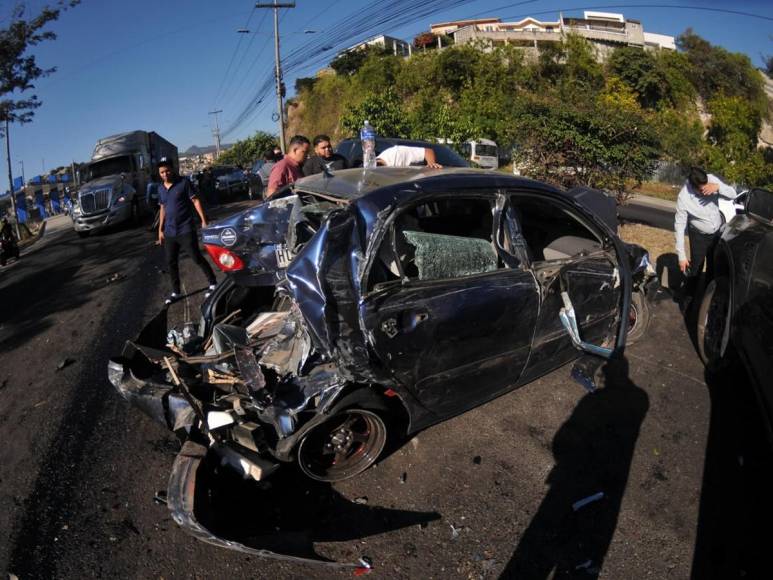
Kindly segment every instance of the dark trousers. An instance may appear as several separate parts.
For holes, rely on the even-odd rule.
[[[164,242],[165,252],[170,276],[172,284],[172,289],[174,293],[180,294],[179,257],[180,249],[183,249],[188,255],[199,267],[206,277],[210,285],[215,284],[216,280],[213,271],[199,250],[196,230],[173,237],[165,237]]]
[[[711,278],[713,270],[713,252],[719,237],[719,232],[711,234],[707,234],[688,226],[688,235],[690,246],[690,264],[687,279],[685,285],[685,292],[690,295],[694,294],[698,280],[703,270],[704,261],[706,260],[707,278]]]

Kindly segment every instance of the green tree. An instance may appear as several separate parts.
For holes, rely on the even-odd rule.
[[[379,135],[402,138],[410,137],[411,129],[407,122],[406,114],[399,97],[390,87],[379,93],[370,94],[360,104],[346,109],[341,118],[340,123],[343,135],[356,136],[367,119]]]
[[[762,78],[751,62],[748,56],[738,53],[731,53],[723,48],[712,45],[689,29],[677,37],[677,46],[684,51],[690,64],[690,77],[699,94],[707,101],[720,94],[731,97],[736,96],[741,97],[753,103],[759,114],[764,116],[767,112],[768,104],[764,91]]]
[[[263,131],[258,131],[252,136],[246,139],[238,141],[234,144],[218,158],[218,163],[225,164],[233,164],[245,168],[249,167],[268,150],[273,148],[278,142],[276,136]]]
[[[57,20],[63,11],[78,4],[80,0],[62,0],[51,6],[44,6],[36,16],[27,18],[24,3],[19,3],[12,11],[8,25],[0,30],[0,121],[9,121],[23,124],[31,121],[35,110],[42,104],[37,95],[27,93],[35,89],[35,81],[56,71],[55,66],[44,70],[38,66],[35,56],[28,53],[29,49],[44,41],[56,39],[54,31],[44,30],[47,25]]]
[[[757,138],[760,127],[760,120],[753,104],[740,97],[729,97],[721,96],[709,101],[709,110],[712,115],[708,141],[704,146],[705,165],[711,170],[721,174],[731,181],[748,186],[769,186],[773,181],[773,166],[766,157],[766,152],[757,149]]]
[[[316,84],[317,78],[313,77],[300,77],[296,79],[294,87],[296,95],[298,95],[305,90],[308,91],[312,90],[315,84]]]
[[[367,45],[343,52],[338,55],[331,61],[330,66],[337,74],[350,76],[356,74],[370,55],[383,56],[390,54],[384,47]]]
[[[664,80],[658,69],[655,57],[649,52],[637,47],[622,47],[614,50],[608,61],[607,65],[611,73],[626,83],[637,95],[638,100],[642,107],[656,108],[663,98],[664,86]]]
[[[660,138],[662,158],[686,167],[695,164],[700,159],[704,142],[703,137],[704,129],[696,113],[689,114],[673,109],[665,109],[653,115],[653,123]]]
[[[640,182],[651,173],[659,156],[659,142],[653,127],[643,116],[628,109],[614,106],[599,107],[590,102],[570,102],[553,98],[529,96],[519,103],[517,117],[520,123],[514,129],[513,142],[519,143],[516,161],[525,168],[527,175],[569,187],[581,184],[615,191],[621,198],[629,181]]]

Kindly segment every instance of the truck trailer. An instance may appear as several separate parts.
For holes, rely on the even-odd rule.
[[[88,166],[83,174],[72,214],[74,228],[82,238],[92,231],[131,220],[135,220],[147,210],[145,199],[146,188],[158,162],[163,158],[171,160],[177,172],[179,163],[177,147],[156,133],[139,130],[106,137],[98,140]]]

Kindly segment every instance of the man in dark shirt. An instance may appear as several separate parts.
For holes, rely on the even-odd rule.
[[[170,161],[162,159],[158,166],[161,182],[158,187],[160,210],[159,218],[158,243],[164,245],[173,291],[165,301],[166,305],[170,304],[181,296],[179,269],[179,254],[181,247],[199,267],[207,278],[209,286],[207,296],[215,289],[216,281],[214,273],[199,250],[193,210],[197,213],[203,227],[207,227],[207,221],[200,201],[190,182],[186,179],[175,175],[173,166]]]
[[[346,158],[338,154],[334,153],[330,138],[326,135],[318,135],[313,139],[314,153],[303,165],[303,171],[304,177],[325,171],[338,170],[347,168],[347,163]]]

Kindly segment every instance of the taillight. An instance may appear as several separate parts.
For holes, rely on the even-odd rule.
[[[237,255],[226,248],[215,245],[205,244],[205,248],[208,253],[218,268],[225,272],[232,272],[242,270],[245,266],[243,260]]]

